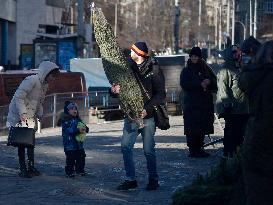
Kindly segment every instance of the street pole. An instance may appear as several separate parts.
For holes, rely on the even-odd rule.
[[[218,35],[217,37],[218,31],[218,3],[216,2],[214,2],[214,8],[215,14],[214,19],[215,29],[215,33],[214,37],[215,47],[216,47],[218,43],[217,44],[218,40]]]
[[[7,65],[8,63],[8,57],[9,41],[9,37],[8,32],[9,28],[8,21],[4,21],[0,22],[1,27],[2,25],[2,30],[0,34],[2,33],[2,37],[0,39],[1,41],[2,39],[1,52],[2,53],[0,57],[1,57],[1,61],[0,63],[3,65]]]
[[[235,0],[232,0],[232,9],[233,7],[232,12],[232,45],[234,45],[235,39]]]
[[[179,1],[177,0],[175,0],[175,16],[174,31],[174,50],[176,54],[178,54],[179,46],[179,19],[181,14],[180,11]]]
[[[254,25],[254,31],[253,35],[256,39],[257,33],[257,0],[255,0],[254,3],[254,23],[253,21]]]
[[[219,36],[218,41],[219,39],[218,48],[220,50],[221,50],[222,42],[222,2],[220,2],[219,9]]]
[[[201,25],[201,18],[202,6],[202,2],[203,1],[199,0],[199,14],[198,18],[199,16],[198,23],[199,28]]]
[[[252,0],[250,0],[250,12],[249,10],[250,14],[250,36],[254,35],[253,34],[252,27],[253,22],[252,24]]]
[[[138,24],[138,1],[136,1],[135,6],[136,19],[135,20],[135,34],[136,42],[138,39],[137,38],[137,34],[138,30],[137,32]]]
[[[77,44],[78,50],[78,57],[83,57],[84,39],[84,31],[83,16],[84,8],[84,4],[83,0],[79,0],[77,1],[78,5],[78,11],[77,26],[77,30],[78,40]]]
[[[114,31],[116,37],[117,35],[117,22],[118,8],[118,3],[115,3],[115,26]]]
[[[84,4],[83,0],[79,0],[77,1],[78,3],[78,13],[77,24],[78,22],[77,30],[78,36],[84,36],[84,31],[83,16]]]
[[[89,57],[92,58],[93,56],[93,16],[92,18],[93,14],[93,7],[95,6],[93,2],[90,6],[90,20],[91,34],[91,38],[89,46]]]
[[[203,1],[199,0],[199,7],[198,22],[199,29],[198,34],[198,46],[200,46],[201,32],[201,20],[202,6],[202,2]]]
[[[226,27],[227,25],[226,30],[227,33],[229,37],[230,35],[230,0],[227,0],[227,22]]]
[[[240,23],[242,25],[243,29],[243,34],[244,32],[243,36],[243,40],[247,39],[246,38],[246,28],[245,24],[240,21],[235,21],[236,23]]]

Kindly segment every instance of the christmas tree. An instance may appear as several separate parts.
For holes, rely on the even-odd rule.
[[[139,115],[143,108],[143,101],[141,92],[140,88],[124,54],[122,52],[116,40],[116,38],[109,23],[107,21],[101,9],[94,7],[92,9],[92,16],[96,41],[100,49],[104,70],[108,79],[111,84],[115,83],[120,85],[120,89],[119,98],[121,102],[121,106],[124,112],[128,114],[130,117],[136,121],[139,121]]]

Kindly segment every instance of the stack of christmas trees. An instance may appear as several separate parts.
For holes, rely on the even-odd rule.
[[[235,205],[244,205],[245,198],[242,184],[241,161],[241,157],[242,156],[238,155],[233,158],[222,158],[217,166],[211,169],[211,172],[206,175],[207,176],[198,175],[196,179],[193,183],[181,189],[179,189],[174,193],[173,197],[172,205]]]

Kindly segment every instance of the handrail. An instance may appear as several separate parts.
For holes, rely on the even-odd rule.
[[[71,94],[88,94],[87,90],[86,92],[70,92],[58,93],[54,93],[44,96],[46,97],[55,96],[53,95],[58,95]]]
[[[0,107],[0,108],[4,108],[9,107],[9,104],[1,106]]]
[[[65,92],[53,93],[45,96],[47,106],[44,113],[44,117],[50,119],[50,121],[46,121],[47,126],[54,127],[57,121],[57,116],[59,116],[61,112],[59,108],[59,103],[64,101],[67,97],[67,99],[83,100],[85,104],[84,105],[84,110],[83,115],[86,117],[90,116],[90,114],[97,114],[100,112],[107,112],[111,111],[122,110],[118,102],[110,100],[109,93],[108,89],[103,91],[97,91],[75,92]],[[171,99],[170,102],[176,102],[179,97],[180,91],[180,87],[174,86],[169,86],[171,87],[166,87],[166,91],[169,99]],[[9,104],[0,106],[0,110],[2,110],[0,114],[1,123],[4,125],[5,123],[7,112],[8,114]],[[38,126],[39,126],[38,132],[42,131],[41,130],[41,125],[39,122]],[[110,107],[117,104],[117,108]],[[102,110],[99,108],[106,108]],[[83,95],[75,96],[79,94]],[[91,111],[94,109],[94,112]],[[93,105],[92,102],[90,102],[93,101]],[[89,111],[90,108],[90,112]]]

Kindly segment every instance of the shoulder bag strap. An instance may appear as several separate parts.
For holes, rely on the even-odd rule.
[[[141,81],[137,73],[136,72],[136,76],[138,83],[139,81],[139,84],[146,96],[147,96],[148,100],[152,99],[151,98],[147,90],[146,90],[141,82]]]
[[[150,97],[148,92],[144,87],[140,80],[139,76],[136,74],[137,81],[138,81],[140,86],[146,95],[149,101],[151,98],[152,97]],[[156,111],[158,110],[157,106],[153,106]]]

